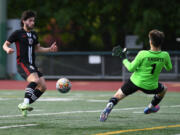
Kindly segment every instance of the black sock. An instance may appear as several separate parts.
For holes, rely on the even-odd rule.
[[[44,93],[39,90],[40,89],[35,89],[33,93],[35,97],[35,99],[30,101],[30,105],[31,104],[37,100],[37,99]]]
[[[112,105],[116,105],[118,103],[118,99],[114,97],[113,97],[108,101],[111,102],[114,104]]]
[[[39,90],[40,89],[35,89],[34,95],[35,94],[38,98],[44,93]]]
[[[156,95],[155,95],[152,100],[151,103],[154,107],[155,106],[158,105],[163,98],[164,97],[160,97]]]
[[[25,96],[23,97],[28,98],[30,103],[34,102],[37,98],[35,94],[34,96],[34,89],[36,88],[37,84],[38,83],[32,82],[30,83],[29,83],[25,91]]]

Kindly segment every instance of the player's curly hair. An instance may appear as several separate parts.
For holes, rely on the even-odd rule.
[[[36,19],[36,12],[31,10],[27,10],[23,12],[21,17],[21,21],[20,24],[21,22],[21,27],[25,26],[24,25],[23,21],[27,20],[28,18],[35,17]]]
[[[161,47],[161,46],[163,43],[165,37],[164,33],[160,31],[155,29],[156,30],[151,30],[149,33],[149,39],[150,39],[152,44],[156,47]]]

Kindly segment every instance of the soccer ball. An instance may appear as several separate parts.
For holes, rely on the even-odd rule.
[[[60,78],[56,83],[56,88],[58,91],[62,93],[66,93],[70,91],[71,87],[72,86],[70,81],[66,78]]]

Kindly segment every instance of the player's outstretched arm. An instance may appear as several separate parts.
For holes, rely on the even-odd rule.
[[[129,62],[128,59],[124,59],[123,62],[124,66],[128,69],[129,72],[134,72],[140,64],[141,62],[141,52],[138,53],[138,54],[132,62]]]
[[[39,46],[41,45],[39,44],[37,44],[36,48],[36,52],[44,52],[42,53],[47,52],[56,52],[57,50],[57,46],[55,41],[51,46],[47,48]]]
[[[6,53],[8,54],[12,54],[14,51],[14,49],[9,47],[11,44],[9,41],[5,41],[4,45],[3,43],[3,48]]]

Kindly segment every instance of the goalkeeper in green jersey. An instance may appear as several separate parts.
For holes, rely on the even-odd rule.
[[[129,62],[127,58],[126,57],[126,53],[122,51],[118,54],[118,48],[117,47],[115,51],[123,60],[123,62],[124,66],[129,70],[127,71],[133,72],[129,80],[123,84],[123,85],[115,94],[109,101],[109,102],[106,107],[102,112],[100,116],[100,121],[103,122],[108,118],[108,116],[115,105],[121,100],[127,96],[139,90],[147,94],[154,94],[154,96],[149,106],[144,109],[144,113],[146,114],[153,113],[157,112],[160,108],[159,105],[158,105],[163,98],[167,90],[167,87],[166,87],[162,84],[158,82],[160,73],[164,67],[167,71],[172,70],[172,66],[169,54],[165,51],[161,51],[161,46],[163,42],[164,38],[164,33],[157,30],[153,30],[149,32],[149,36],[150,50],[144,50],[140,51],[132,62]]]

